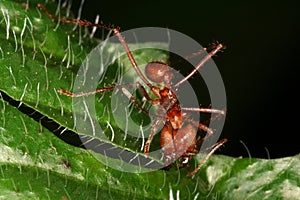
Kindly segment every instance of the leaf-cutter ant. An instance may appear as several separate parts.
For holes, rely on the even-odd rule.
[[[150,145],[157,130],[160,124],[164,123],[163,127],[160,132],[160,145],[162,149],[165,166],[169,166],[178,159],[181,166],[187,165],[192,157],[198,153],[198,146],[215,132],[204,123],[197,122],[189,118],[188,112],[197,112],[215,114],[218,116],[224,115],[226,111],[210,108],[196,108],[182,107],[179,102],[176,93],[179,86],[191,77],[213,56],[225,48],[221,43],[212,44],[209,48],[204,48],[200,54],[206,52],[208,53],[198,64],[195,69],[177,83],[172,83],[173,75],[170,68],[167,64],[160,62],[151,62],[146,65],[145,71],[145,75],[142,73],[119,28],[101,23],[95,24],[84,20],[59,18],[53,15],[47,10],[43,4],[38,4],[38,7],[44,11],[51,19],[58,20],[64,23],[72,23],[84,26],[96,27],[111,31],[117,36],[126,53],[129,60],[137,74],[155,97],[151,98],[145,87],[141,83],[137,82],[128,84],[116,85],[97,89],[96,91],[79,93],[73,93],[60,88],[60,94],[72,97],[88,96],[92,94],[105,92],[120,88],[123,92],[139,109],[148,114],[150,113],[142,107],[126,88],[129,85],[135,85],[146,99],[149,102],[154,106],[158,106],[163,109],[159,109],[155,115],[156,120],[153,124],[150,135],[145,143],[144,152],[147,156],[150,149]],[[222,139],[210,148],[209,152],[198,166],[191,172],[186,175],[191,176],[197,173],[215,151],[227,141],[227,139]],[[198,139],[197,134],[198,129],[205,131],[207,133],[205,137]],[[162,85],[156,86],[150,83],[150,81]]]

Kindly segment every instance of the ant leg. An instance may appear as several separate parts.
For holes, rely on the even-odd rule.
[[[211,108],[202,108],[186,107],[181,107],[181,110],[187,111],[198,112],[207,113],[211,113],[225,115],[225,111],[224,110],[220,110]]]
[[[146,99],[148,101],[153,105],[158,105],[159,103],[159,99],[152,99],[149,95],[144,87],[139,82],[135,82],[137,83],[134,83],[139,89],[142,94]],[[146,114],[150,114],[148,111],[144,110],[140,104],[138,102],[126,88],[121,86],[122,87],[122,91],[127,97],[129,99],[141,110]],[[152,114],[151,115],[155,116],[159,118],[161,118],[161,116]]]
[[[227,142],[227,141],[226,137],[225,139],[223,139],[215,144],[211,150],[205,157],[197,167],[198,168],[196,168],[191,172],[186,175],[188,176],[192,176],[196,174],[207,161],[212,154],[225,143]]]
[[[221,113],[218,114],[203,122],[204,124],[208,124],[208,123],[218,119],[224,114],[219,114]]]
[[[145,144],[144,151],[144,152],[146,155],[147,156],[149,152],[151,141],[152,143],[153,138],[156,133],[156,130],[159,125],[162,121],[163,120],[158,120],[160,119],[156,120],[151,129],[151,132]]]
[[[208,136],[210,136],[214,133],[212,129],[207,126],[206,124],[199,122],[197,122],[191,119],[187,118],[188,117],[184,114],[185,119],[184,120],[191,123],[192,124],[197,127],[201,130],[205,131],[206,133],[207,131]],[[206,138],[205,136],[204,138]]]
[[[197,142],[197,146],[199,146],[207,139],[214,134],[214,132],[211,128],[207,127],[208,126],[202,123],[199,123],[198,126],[198,128],[208,133],[202,138],[198,141]]]
[[[61,94],[71,97],[79,97],[92,95],[98,93],[106,92],[130,86],[137,86],[140,84],[136,82],[132,83],[129,83],[118,85],[107,87],[100,88],[96,90],[92,91],[84,92],[74,93],[67,91],[63,89],[59,89],[58,92]]]
[[[152,115],[158,118],[153,125],[151,129],[151,132],[145,144],[144,151],[145,154],[148,155],[151,143],[155,134],[156,134],[156,130],[159,125],[162,121],[162,120],[161,116],[153,114],[150,115]],[[129,99],[141,110],[145,113],[148,114],[150,114],[149,112],[143,109],[143,108],[138,102],[131,94],[126,88],[122,88],[122,91],[127,97]],[[151,98],[148,94],[145,89],[141,84],[137,82],[137,85],[140,90],[146,99],[152,103],[152,105],[155,105],[159,103],[158,100],[154,99],[151,99]]]
[[[71,97],[79,97],[92,95],[98,93],[107,92],[115,89],[117,87],[113,86],[110,86],[112,87],[107,87],[98,89],[94,91],[86,92],[73,93],[65,90],[64,89],[60,89],[57,91],[61,94]]]
[[[202,123],[198,123],[198,128],[206,132],[207,132],[207,136],[203,137],[206,138],[210,136],[213,135],[214,131],[213,133],[213,130],[206,125]]]
[[[194,112],[209,113],[214,114],[218,114],[214,116],[202,123],[204,124],[208,124],[208,123],[217,119],[224,115],[225,115],[226,111],[225,109],[221,110],[209,108],[202,108],[186,107],[181,107],[181,110]]]
[[[144,148],[144,152],[146,155],[147,156],[149,152],[151,141],[152,143],[153,138],[156,133],[156,130],[159,125],[162,121],[161,117],[157,115],[153,115],[158,118],[153,125],[151,129],[151,132],[145,144]],[[144,110],[140,104],[137,101],[126,88],[122,88],[122,92],[140,109],[145,113],[147,114],[151,114],[148,111]],[[150,98],[150,97],[142,85],[139,86],[141,87],[137,86],[142,90],[142,92],[147,100],[151,102],[156,101]]]
[[[159,105],[160,103],[160,99],[158,98],[156,99],[152,99],[147,92],[143,85],[141,85],[138,81],[137,83],[137,87],[138,87],[140,91],[146,99],[148,101],[150,101],[152,105]],[[155,90],[155,86],[150,86],[152,87],[150,88]],[[158,93],[157,95],[154,91],[153,93],[154,95],[158,97]]]
[[[224,115],[225,113],[225,111],[224,110],[220,110],[211,108],[202,108],[186,107],[181,107],[182,110],[194,112],[210,113],[214,113]]]
[[[193,121],[192,122],[193,124],[197,126],[198,126],[198,128],[208,133],[205,137],[200,140],[200,144],[206,139],[212,135],[213,134],[213,130],[207,126],[208,123],[217,119],[224,115],[225,115],[225,110],[221,110],[209,108],[189,108],[183,107],[180,109],[187,111],[191,111],[207,113],[217,114],[218,115],[214,116],[202,123],[195,124],[198,123]]]
[[[135,105],[137,107],[143,112],[146,114],[149,114],[149,112],[142,107],[138,102],[130,93],[125,87],[132,86],[136,86],[140,89],[142,93],[148,101],[149,101],[154,105],[158,104],[157,103],[157,100],[154,99],[154,100],[149,96],[145,89],[139,82],[134,82],[136,83],[129,83],[118,85],[108,87],[100,88],[94,91],[83,92],[75,93],[70,92],[63,89],[59,89],[58,91],[59,93],[67,96],[76,98],[77,97],[87,96],[92,95],[98,93],[106,92],[111,91],[117,89],[122,89],[122,91]]]
[[[198,141],[197,142],[197,146],[199,146],[208,138],[215,133],[214,132],[214,131],[205,124],[196,122],[192,120],[187,120],[189,121],[194,125],[198,127],[201,130],[205,131],[207,134],[202,138]]]
[[[126,88],[125,89],[123,86],[122,91],[126,96],[126,97],[132,101],[135,105],[136,107],[140,109],[143,113],[148,114],[150,113],[142,107],[139,103]]]

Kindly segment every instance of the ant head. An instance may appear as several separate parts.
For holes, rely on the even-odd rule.
[[[167,85],[169,85],[170,84],[173,77],[173,75],[171,69],[167,64],[160,62],[151,62],[146,65],[145,71],[147,78],[156,83],[163,83]]]

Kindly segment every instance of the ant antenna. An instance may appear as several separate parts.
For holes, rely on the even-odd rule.
[[[180,81],[173,86],[177,87],[186,81],[192,76],[203,66],[204,66],[205,63],[218,52],[222,50],[224,47],[220,42],[216,47],[203,58],[193,71]]]
[[[101,28],[106,30],[113,31],[115,36],[117,36],[125,51],[131,63],[135,70],[142,80],[148,87],[152,88],[152,86],[150,82],[148,81],[139,68],[126,42],[124,37],[123,36],[120,32],[120,28],[118,27],[116,28],[110,25],[106,25],[102,23],[98,24],[95,24],[85,20],[76,19],[72,19],[60,18],[50,13],[43,4],[39,3],[38,4],[37,6],[41,9],[52,19],[60,21],[64,23],[69,23],[78,24],[82,26],[89,26]]]

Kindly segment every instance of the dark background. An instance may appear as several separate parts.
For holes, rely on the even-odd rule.
[[[240,2],[236,1],[227,2],[217,1],[206,2],[186,1],[127,1],[98,1],[86,0],[83,9],[82,18],[87,20],[94,21],[96,14],[100,14],[101,20],[105,23],[115,24],[125,30],[141,27],[153,26],[174,29],[191,37],[204,46],[216,39],[227,46],[227,50],[214,59],[222,75],[227,92],[228,110],[226,121],[222,136],[228,138],[229,142],[223,147],[219,153],[234,156],[249,156],[241,141],[246,145],[250,152],[252,157],[268,158],[268,154],[272,158],[294,155],[300,152],[300,147],[298,137],[300,133],[297,125],[299,121],[299,97],[297,97],[299,83],[296,79],[299,75],[298,71],[300,26],[300,7],[296,2],[288,1],[282,3],[259,1]],[[80,1],[73,1],[73,9],[76,14]]]

